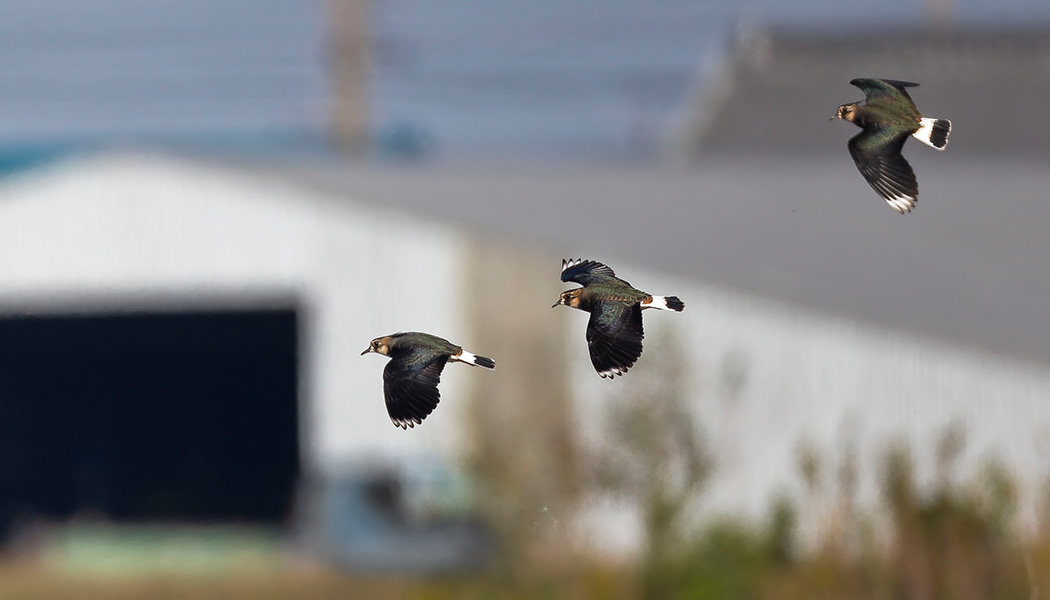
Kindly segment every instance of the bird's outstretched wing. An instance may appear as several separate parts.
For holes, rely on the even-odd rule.
[[[908,132],[898,132],[886,129],[867,129],[849,140],[848,149],[860,172],[874,190],[889,203],[891,207],[903,214],[912,210],[917,203],[918,189],[917,180],[913,170],[901,153],[903,145],[908,136]]]
[[[384,370],[384,395],[389,416],[395,425],[404,429],[411,428],[421,423],[438,405],[440,398],[438,387],[441,373],[447,361],[446,356],[435,356],[429,360],[423,359],[417,352],[404,357],[399,357],[390,360]]]
[[[615,273],[611,268],[601,263],[595,261],[579,259],[563,259],[562,264],[561,280],[564,282],[574,282],[585,286],[604,281],[615,279]]]
[[[642,342],[644,335],[640,305],[613,301],[598,302],[593,306],[586,331],[586,337],[592,364],[601,377],[610,378],[626,373],[629,368],[634,365],[642,352]]]
[[[906,89],[909,87],[917,87],[919,84],[911,82],[886,79],[856,78],[849,82],[863,91],[868,101],[885,99],[891,101],[895,100],[900,101],[905,100],[909,103],[914,104]]]

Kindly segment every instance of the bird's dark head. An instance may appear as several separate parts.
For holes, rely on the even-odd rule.
[[[552,305],[552,308],[562,305],[568,306],[574,308],[580,308],[580,296],[583,288],[577,288],[563,292],[560,296],[559,301]]]
[[[857,103],[848,103],[850,104],[845,104],[838,107],[836,114],[832,119],[837,118],[853,122],[856,114]]]
[[[388,355],[390,348],[390,336],[383,336],[385,337],[377,338],[372,340],[369,347],[360,354],[363,355],[372,352],[378,353],[384,355]]]

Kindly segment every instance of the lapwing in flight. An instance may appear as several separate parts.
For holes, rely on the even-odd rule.
[[[495,362],[490,358],[473,354],[442,338],[425,333],[413,332],[402,332],[374,339],[362,355],[372,352],[391,357],[384,370],[384,395],[389,416],[394,425],[406,429],[419,425],[436,408],[440,398],[438,387],[441,372],[448,361],[461,362],[489,369],[495,369]]]
[[[914,171],[901,154],[904,143],[910,136],[938,150],[946,149],[951,126],[950,120],[922,117],[905,88],[919,86],[910,82],[857,77],[849,82],[864,92],[866,100],[840,105],[834,118],[848,120],[864,130],[849,140],[848,149],[860,172],[874,190],[901,214],[911,212],[917,203],[918,187]]]
[[[641,354],[644,335],[642,321],[642,310],[650,308],[680,312],[684,309],[684,303],[676,296],[655,296],[634,288],[627,282],[618,278],[610,267],[598,262],[580,259],[574,260],[562,260],[561,281],[580,283],[582,287],[563,292],[552,308],[563,305],[589,312],[590,316],[586,331],[586,338],[592,364],[601,378],[613,378],[617,375],[623,375],[633,366]]]

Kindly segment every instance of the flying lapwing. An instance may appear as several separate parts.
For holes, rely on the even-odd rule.
[[[389,416],[394,425],[406,429],[419,425],[436,408],[440,398],[438,387],[441,372],[448,361],[461,362],[489,369],[495,369],[495,362],[490,358],[473,354],[442,338],[425,333],[413,332],[402,332],[374,339],[361,355],[374,352],[391,358],[384,370],[384,395]]]
[[[650,308],[682,312],[685,304],[676,296],[655,296],[634,288],[627,282],[618,278],[610,267],[598,262],[579,259],[562,261],[561,281],[580,283],[583,287],[564,291],[552,308],[563,305],[589,312],[590,316],[586,331],[586,338],[592,364],[601,378],[613,378],[617,375],[624,375],[635,363],[642,352],[642,341],[644,337],[641,310]]]
[[[938,150],[946,149],[951,126],[950,120],[922,117],[905,88],[919,86],[910,82],[857,77],[849,82],[864,92],[866,100],[840,105],[834,118],[844,119],[864,129],[848,141],[848,150],[860,172],[874,190],[901,214],[911,212],[917,203],[918,187],[914,171],[901,154],[904,143],[910,136]]]

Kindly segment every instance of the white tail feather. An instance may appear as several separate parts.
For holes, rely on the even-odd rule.
[[[669,311],[680,312],[684,309],[684,303],[675,296],[666,297],[654,295],[648,303],[644,302],[641,304],[642,308],[650,308]]]
[[[925,118],[920,118],[920,128],[912,134],[914,138],[939,151],[943,151],[947,147],[948,137],[951,130],[951,122],[945,119]]]
[[[495,369],[495,362],[490,358],[479,356],[464,350],[460,354],[459,356],[452,356],[450,360],[462,362],[476,366],[492,369]]]

